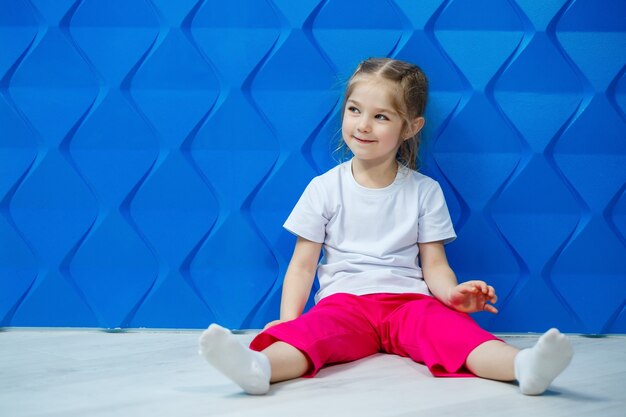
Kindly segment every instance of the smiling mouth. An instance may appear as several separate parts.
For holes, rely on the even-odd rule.
[[[361,139],[355,136],[352,137],[357,141],[357,142],[366,144],[376,142],[372,140],[367,140]]]

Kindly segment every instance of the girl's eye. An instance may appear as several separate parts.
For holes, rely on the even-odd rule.
[[[382,120],[389,120],[389,118],[382,114],[378,114],[374,117],[377,119]]]
[[[358,113],[359,111],[359,109],[353,106],[349,106],[351,107],[348,107],[348,111],[352,113]]]

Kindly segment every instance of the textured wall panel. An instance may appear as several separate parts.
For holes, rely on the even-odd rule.
[[[431,89],[420,159],[423,172],[436,178],[443,186],[459,238],[448,249],[450,261],[460,279],[486,279],[495,285],[500,295],[500,315],[476,314],[477,321],[493,331],[542,331],[551,325],[575,333],[626,332],[626,3],[620,0],[424,0],[368,1],[310,0],[167,1],[163,0],[0,0],[0,326],[203,327],[214,320],[230,327],[258,327],[277,317],[282,281],[295,239],[281,226],[309,180],[336,164],[331,154],[340,131],[340,91],[357,62],[369,56],[390,56],[419,63],[429,76]]]

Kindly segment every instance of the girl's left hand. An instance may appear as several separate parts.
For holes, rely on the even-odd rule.
[[[461,312],[470,313],[481,311],[485,311],[497,314],[498,311],[492,304],[496,303],[497,299],[494,288],[479,280],[475,280],[462,283],[450,289],[448,296],[447,305],[456,310]]]

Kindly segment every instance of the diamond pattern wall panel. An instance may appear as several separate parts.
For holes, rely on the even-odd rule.
[[[551,326],[582,333],[626,333],[626,3],[620,0],[423,0],[367,0],[358,4],[344,0],[240,0],[229,2],[213,0],[112,0],[0,0],[0,326],[57,326],[202,328],[214,320],[230,327],[255,328],[278,316],[282,281],[295,239],[281,226],[309,179],[337,164],[331,153],[339,136],[341,91],[356,63],[369,56],[389,56],[416,62],[428,73],[431,88],[420,160],[421,170],[441,182],[460,238],[448,247],[449,260],[461,280],[481,278],[494,284],[500,296],[500,315],[476,314],[477,321],[492,331],[542,331]]]

